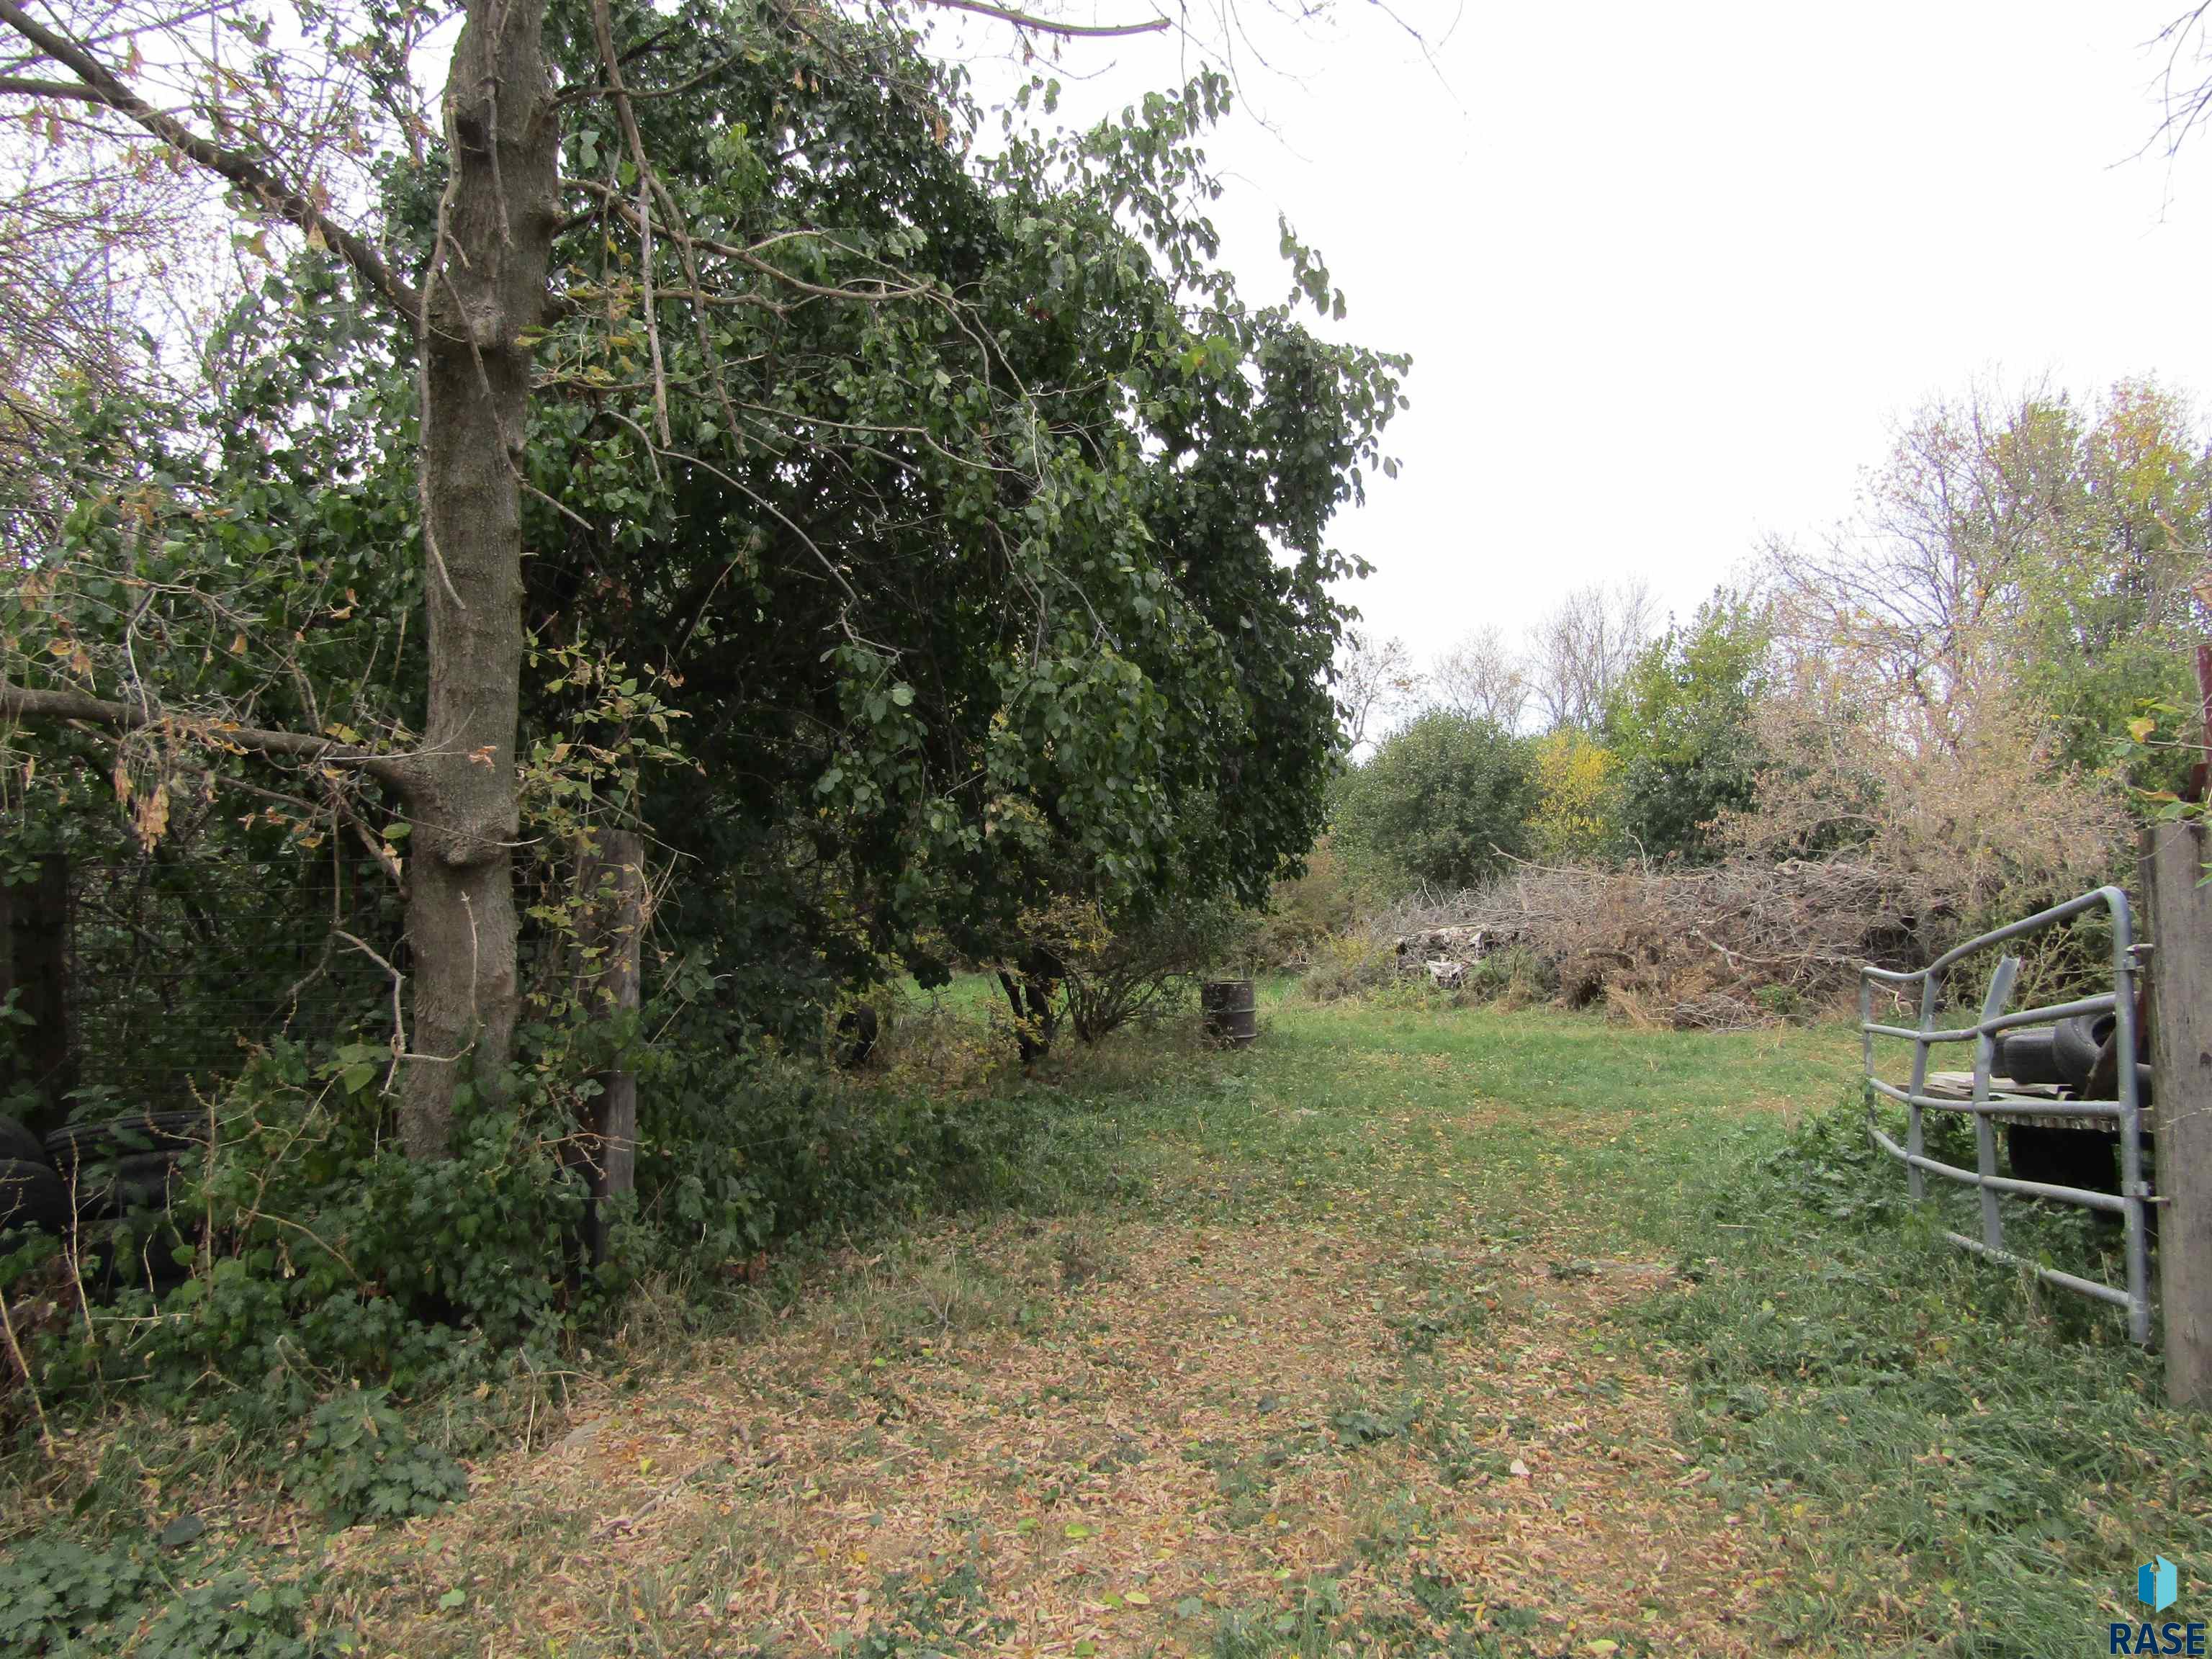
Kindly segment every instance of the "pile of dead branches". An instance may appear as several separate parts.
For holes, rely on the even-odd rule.
[[[1486,939],[1534,953],[1557,975],[1560,1001],[1578,1007],[1599,1001],[1632,1019],[1686,1029],[1734,1029],[1770,1023],[1778,1015],[1827,1006],[1856,990],[1860,963],[1920,961],[1931,942],[1956,931],[1944,916],[1927,915],[1890,871],[1845,860],[1769,862],[1743,859],[1697,870],[1523,865],[1487,886],[1448,896],[1422,895],[1370,919],[1370,934],[1382,940],[1449,928],[1480,929]]]

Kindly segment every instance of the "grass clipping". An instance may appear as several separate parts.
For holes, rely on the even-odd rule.
[[[1007,1224],[860,1278],[831,1304],[778,1322],[763,1341],[726,1348],[682,1383],[619,1401],[559,1445],[485,1472],[475,1500],[400,1537],[362,1535],[348,1570],[378,1651],[601,1651],[611,1631],[630,1632],[636,1651],[787,1655],[1561,1651],[1667,1646],[1716,1656],[1756,1651],[1751,1613],[1772,1571],[1771,1548],[1709,1501],[1667,1431],[1680,1387],[1626,1353],[1579,1346],[1613,1299],[1648,1293],[1662,1273],[1632,1263],[1558,1267],[1279,1225],[1127,1227],[1107,1250],[1062,1225]]]

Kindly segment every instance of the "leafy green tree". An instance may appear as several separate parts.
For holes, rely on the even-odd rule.
[[[679,860],[666,936],[713,969],[734,1011],[799,1023],[823,990],[902,952],[924,969],[1022,951],[1021,917],[1061,893],[1133,921],[1160,895],[1256,898],[1313,843],[1334,734],[1327,671],[1344,615],[1329,586],[1357,568],[1325,542],[1327,523],[1376,467],[1403,361],[1318,340],[1283,307],[1247,307],[1214,263],[1199,136],[1229,102],[1212,75],[1085,134],[1018,133],[983,158],[960,78],[884,22],[690,4],[677,27],[635,7],[552,5],[542,47],[572,93],[520,132],[477,110],[507,159],[453,182],[441,153],[387,155],[379,231],[414,261],[386,258],[307,202],[286,206],[315,240],[241,303],[235,356],[200,399],[91,406],[68,455],[74,512],[14,586],[0,709],[104,726],[129,754],[149,833],[179,789],[281,787],[301,820],[372,851],[407,891],[407,1143],[434,1153],[447,1136],[459,1054],[499,1057],[522,996],[518,951],[551,912],[513,915],[516,853],[599,817],[643,817]],[[480,350],[458,323],[393,303],[415,262],[501,270],[497,295],[464,295],[500,339]],[[99,108],[206,160],[76,46],[32,35]],[[464,33],[471,91],[531,68],[513,10],[494,9]],[[527,194],[550,181],[567,210],[548,224],[544,296],[521,295],[544,204]],[[1341,314],[1325,267],[1285,235],[1302,300]],[[521,246],[502,252],[501,204],[532,218]],[[635,775],[637,742],[690,759]],[[558,166],[507,148],[550,137]]]
[[[623,660],[668,664],[702,719],[683,734],[696,766],[651,779],[644,816],[696,872],[663,916],[732,989],[724,1008],[770,1028],[896,956],[930,981],[963,958],[1054,976],[1024,921],[1067,897],[1133,928],[1162,902],[1257,901],[1314,842],[1331,760],[1334,716],[1325,675],[1346,615],[1330,586],[1358,569],[1327,544],[1328,522],[1376,466],[1403,361],[1317,340],[1283,307],[1249,307],[1208,259],[1200,132],[1227,107],[1227,88],[1207,76],[1085,134],[1026,135],[980,165],[946,145],[944,131],[975,120],[953,76],[896,55],[871,76],[828,71],[861,53],[908,50],[867,31],[816,28],[754,66],[709,36],[665,45],[659,72],[688,91],[639,107],[646,142],[677,191],[722,191],[728,129],[783,125],[784,156],[720,205],[732,235],[758,243],[820,222],[927,289],[915,300],[745,308],[718,321],[717,369],[684,334],[662,335],[669,424],[690,447],[663,449],[649,385],[547,409],[532,455],[544,548],[527,574],[541,639],[602,642]],[[1324,268],[1285,238],[1305,298],[1340,307]],[[910,90],[907,102],[879,96],[887,76]],[[558,729],[557,696],[538,723]]]
[[[1418,718],[1384,740],[1371,759],[1342,776],[1334,793],[1332,843],[1354,882],[1370,894],[1396,896],[1420,886],[1454,890],[1479,884],[1531,849],[1531,823],[1540,804],[1532,744],[1490,721],[1434,711]]]
[[[1751,805],[1761,754],[1750,717],[1764,688],[1771,635],[1764,606],[1751,598],[1722,590],[1703,604],[1688,624],[1672,625],[1636,659],[1607,704],[1602,732],[1618,767],[1614,798],[1620,834],[1645,855],[1702,861],[1718,855],[1713,827],[1723,814]]]
[[[1959,757],[1992,709],[2026,721],[2048,765],[2111,774],[2124,767],[2138,787],[2172,781],[2186,760],[2179,749],[2143,749],[2130,740],[2132,723],[2189,702],[2191,648],[2212,618],[2197,586],[2212,504],[2212,463],[2199,419],[2185,401],[2148,381],[2121,381],[2095,406],[2040,389],[2002,402],[1984,393],[1929,404],[1901,428],[1890,458],[1869,476],[1861,514],[1823,548],[1777,550],[1778,635],[1794,653],[1875,689],[1894,708],[1893,733],[1915,751]]]
[[[1133,894],[1153,874],[1172,822],[1233,826],[1183,860],[1199,872],[1278,861],[1278,803],[1315,798],[1272,775],[1320,764],[1319,682],[1338,621],[1324,584],[1348,568],[1310,533],[1359,482],[1395,380],[1375,358],[1322,346],[1274,313],[1246,313],[1218,268],[1190,133],[1227,106],[1218,75],[1075,142],[1010,137],[994,160],[975,159],[977,114],[896,9],[854,19],[831,9],[604,0],[466,0],[435,107],[409,58],[447,15],[421,5],[318,8],[312,30],[235,15],[200,71],[197,9],[0,3],[13,64],[0,100],[67,156],[150,172],[140,151],[227,185],[254,228],[240,242],[330,258],[348,276],[330,288],[404,382],[349,438],[410,507],[400,567],[414,578],[420,696],[386,700],[374,726],[333,732],[310,678],[296,726],[138,651],[136,625],[31,640],[0,683],[0,714],[264,757],[356,817],[362,780],[410,845],[404,888],[410,965],[400,1132],[418,1156],[443,1156],[471,1060],[495,1093],[522,1014],[523,781],[575,746],[525,726],[526,658],[635,606],[692,607],[658,642],[743,652],[742,614],[836,665],[836,757],[816,772],[812,806],[872,820],[884,838],[859,856],[881,866],[902,837],[933,841],[895,896],[908,912],[961,860],[998,872],[1029,861]],[[902,646],[866,631],[866,596],[831,547],[867,544],[897,555],[908,610],[951,602],[972,652],[945,682],[902,677]],[[191,553],[210,538],[155,457],[125,464],[127,507],[110,496],[93,527],[124,553],[99,579],[149,592],[134,562],[149,533]],[[1249,812],[1177,814],[1173,799],[1224,738],[1252,753],[1249,767],[1205,767]],[[935,771],[911,710],[932,694],[952,699],[959,771]],[[1166,19],[1073,25],[962,0],[1031,34],[1151,32]],[[268,554],[275,498],[220,502],[227,527]],[[770,611],[769,571],[819,585],[831,614]],[[1285,237],[1304,297],[1343,314],[1324,268]],[[1218,571],[1188,568],[1210,552],[1156,532],[1172,516],[1176,534],[1243,538]],[[564,543],[588,569],[567,595],[532,561]],[[1272,536],[1294,550],[1297,569],[1270,575],[1248,556]],[[1247,689],[1280,695],[1291,726],[1254,726]],[[76,529],[33,562],[76,562]],[[313,419],[305,384],[280,432]],[[1045,804],[1032,817],[997,810],[1000,796]],[[634,561],[681,543],[674,570]],[[1210,603],[1257,645],[1217,630]],[[1002,825],[1022,858],[984,843]],[[1243,514],[1264,477],[1270,510]],[[269,666],[297,678],[287,642]],[[191,590],[150,589],[190,611]]]
[[[2190,657],[2212,616],[2195,584],[2203,577],[2202,550],[2212,523],[2212,451],[2187,401],[2148,381],[2123,381],[2115,386],[2087,423],[2043,411],[2067,442],[2052,535],[2024,560],[2018,577],[2022,686],[2053,733],[2056,763],[2098,771],[2121,765],[2138,787],[2171,787],[2191,757],[2179,750],[2138,748],[2123,738],[2133,722],[2148,716],[2178,736],[2192,721],[2170,718],[2194,702]]]

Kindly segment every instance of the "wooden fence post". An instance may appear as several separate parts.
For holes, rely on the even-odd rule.
[[[601,831],[597,848],[580,856],[579,1000],[592,1018],[606,1018],[640,1007],[641,945],[646,914],[642,841],[634,831]],[[634,1073],[623,1068],[600,1073],[601,1093],[588,1103],[581,1127],[593,1200],[590,1244],[594,1265],[605,1258],[609,1214],[604,1200],[635,1190],[636,1081]]]
[[[2200,822],[2154,824],[2145,837],[2141,875],[2151,945],[2152,1038],[2160,1282],[2169,1401],[2179,1407],[2212,1407],[2212,887],[2203,884],[2208,849],[2206,829]]]

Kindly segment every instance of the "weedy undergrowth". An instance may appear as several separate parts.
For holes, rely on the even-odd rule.
[[[1684,1288],[1654,1304],[1650,1326],[1681,1357],[1692,1382],[1679,1431],[1724,1500],[1806,1546],[1810,1565],[1782,1585],[1777,1618],[1782,1639],[1845,1644],[1875,1614],[1904,1620],[1914,1640],[1961,1656],[2042,1654],[2063,1639],[2103,1642],[2106,1617],[2130,1617],[2136,1563],[2160,1553],[2180,1560],[2212,1555],[2212,1434],[2202,1420],[2166,1409],[2157,1360],[2128,1346],[2113,1313],[1954,1249],[1939,1231],[1960,1224],[1948,1194],[1915,1211],[1899,1166],[1867,1142],[1863,1105],[1855,1098],[1804,1121],[1778,1151],[1748,1157],[1683,1243]],[[2112,1275],[2113,1245],[2092,1220],[2007,1202],[2008,1236],[2016,1249],[2081,1273]],[[1971,1143],[1950,1151],[1971,1164]]]

